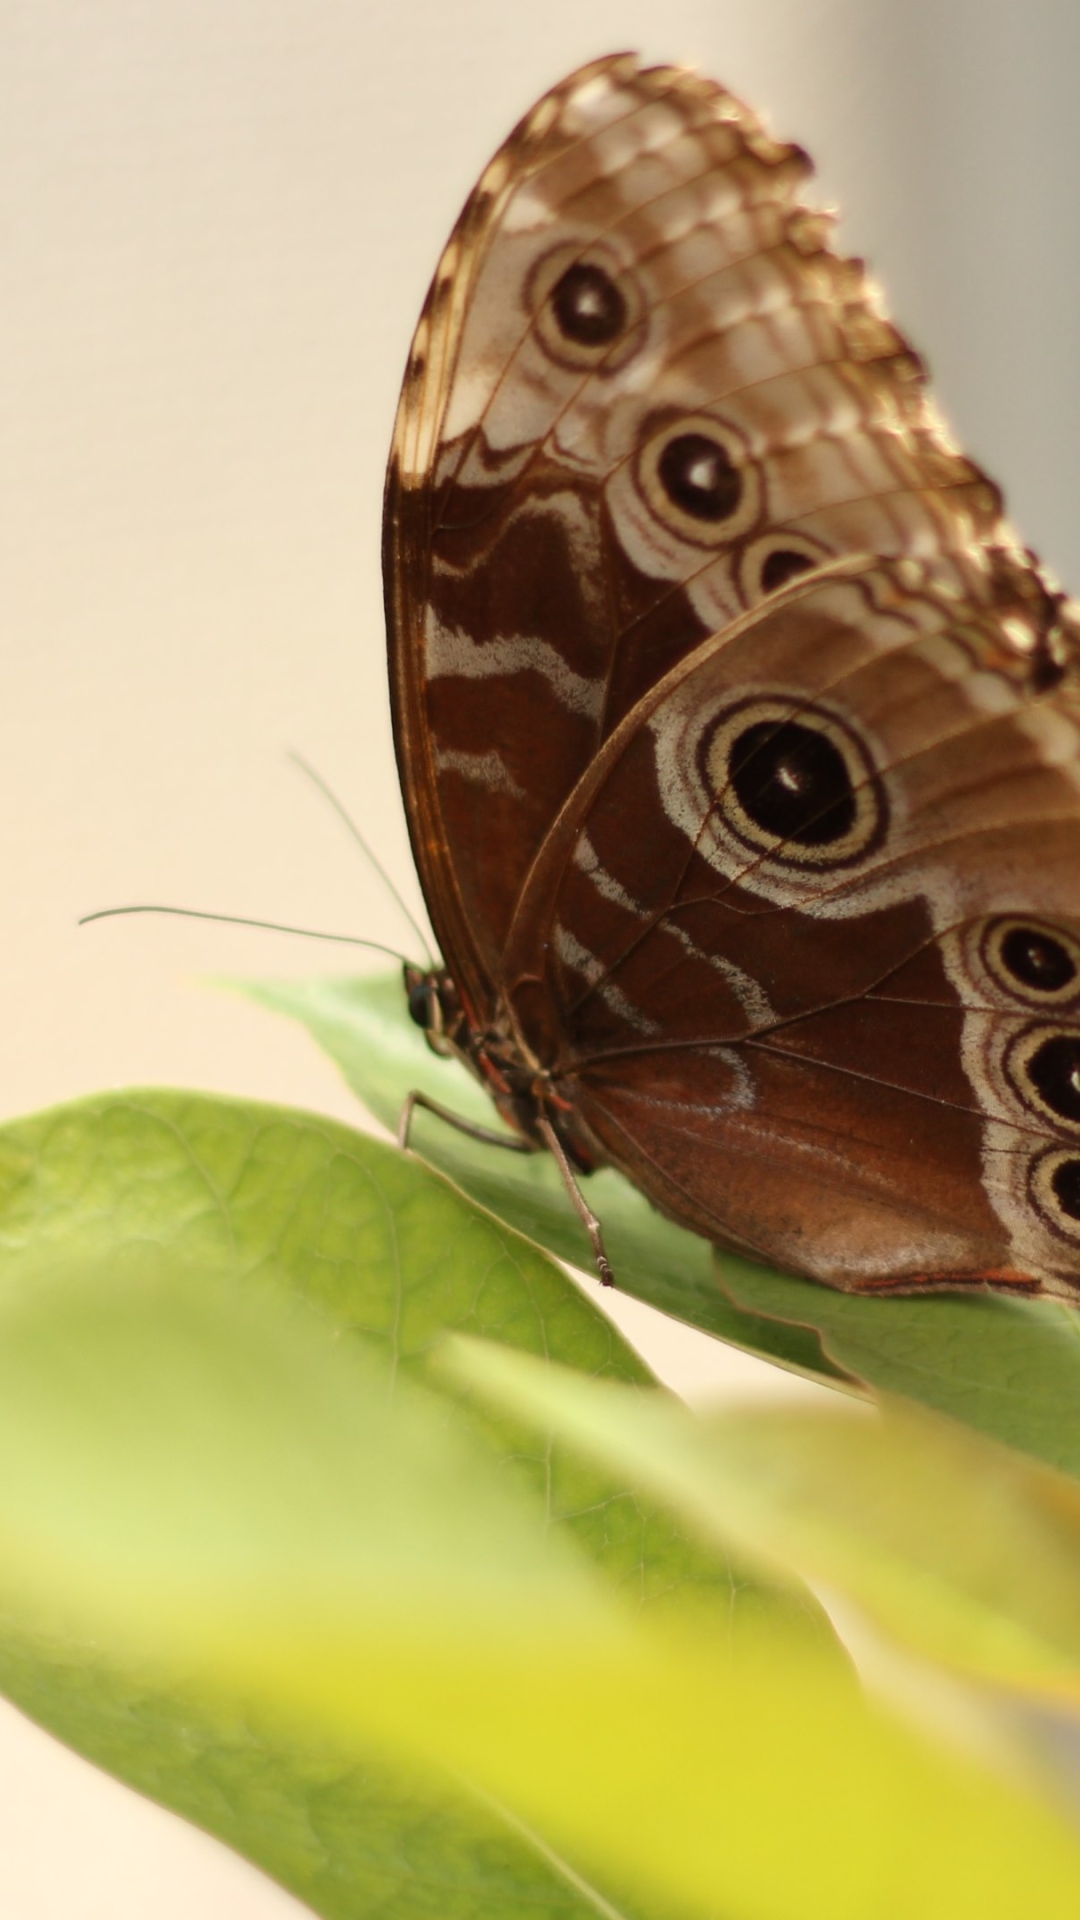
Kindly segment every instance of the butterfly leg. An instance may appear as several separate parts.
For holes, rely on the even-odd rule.
[[[529,1153],[537,1151],[533,1143],[506,1133],[487,1128],[453,1112],[419,1090],[413,1090],[408,1094],[402,1108],[397,1131],[397,1143],[403,1149],[408,1149],[412,1118],[417,1108],[430,1112],[461,1133],[490,1145],[518,1152]]]
[[[610,1287],[615,1285],[614,1274],[607,1256],[600,1223],[583,1195],[570,1162],[550,1122],[543,1114],[537,1118],[537,1127],[554,1157],[561,1173],[569,1198],[589,1237],[601,1284]]]
[[[550,1122],[542,1114],[536,1123],[559,1168],[569,1198],[589,1237],[601,1285],[615,1286],[614,1274],[605,1250],[601,1225],[582,1193],[569,1160]],[[530,1153],[537,1150],[532,1143],[482,1126],[455,1113],[418,1090],[412,1090],[404,1102],[397,1130],[397,1142],[402,1149],[408,1149],[412,1118],[417,1108],[430,1112],[461,1133],[488,1144],[518,1152]]]

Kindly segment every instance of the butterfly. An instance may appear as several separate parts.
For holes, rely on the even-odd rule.
[[[413,338],[385,489],[384,553],[394,733],[412,844],[444,967],[407,972],[411,1009],[436,1048],[468,1063],[521,1145],[552,1147],[569,1177],[614,1165],[665,1214],[725,1247],[845,1289],[913,1291],[969,1285],[1073,1297],[1080,1291],[1080,623],[1004,519],[999,491],[952,442],[928,394],[923,365],[885,314],[861,267],[830,249],[831,220],[802,199],[811,164],[726,90],[692,72],[615,55],[575,72],[528,113],[480,177],[443,254]]]

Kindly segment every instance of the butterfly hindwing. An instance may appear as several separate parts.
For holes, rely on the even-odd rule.
[[[1062,1286],[1080,1248],[1080,1215],[1045,1185],[1046,1154],[1080,1154],[1080,807],[1080,650],[1052,609],[1052,632],[1025,628],[1025,606],[973,571],[966,600],[903,563],[847,566],[801,583],[703,646],[650,692],[594,761],[537,861],[506,958],[508,996],[519,1005],[526,1044],[538,1007],[551,1025],[536,1047],[559,1046],[559,1075],[572,1084],[584,1152],[610,1159],[713,1237],[841,1284],[1011,1274]],[[1065,661],[1049,682],[1042,658],[1051,646]]]

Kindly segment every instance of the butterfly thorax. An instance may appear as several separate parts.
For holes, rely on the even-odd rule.
[[[438,1056],[459,1059],[488,1091],[504,1121],[514,1133],[539,1149],[546,1145],[539,1123],[542,1118],[550,1124],[573,1165],[582,1172],[592,1171],[599,1162],[580,1137],[580,1128],[573,1125],[573,1101],[559,1087],[557,1075],[537,1057],[522,1034],[511,1010],[504,1001],[497,1002],[489,1022],[481,1023],[473,1017],[449,971],[444,968],[423,969],[406,964],[405,983],[410,1017],[424,1030],[429,1046]]]

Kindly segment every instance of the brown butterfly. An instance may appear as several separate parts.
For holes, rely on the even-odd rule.
[[[920,1289],[973,1283],[1073,1297],[1080,1289],[1080,625],[1003,520],[998,490],[952,444],[928,397],[921,363],[882,312],[859,264],[829,251],[830,221],[799,198],[810,163],[727,92],[693,73],[617,56],[581,69],[534,106],[483,174],[445,250],[414,337],[386,484],[385,565],[396,742],[413,847],[446,969],[409,975],[412,1008],[437,1047],[465,1058],[523,1144],[552,1146],[567,1170],[617,1166],[665,1213],[723,1245],[849,1289]]]

